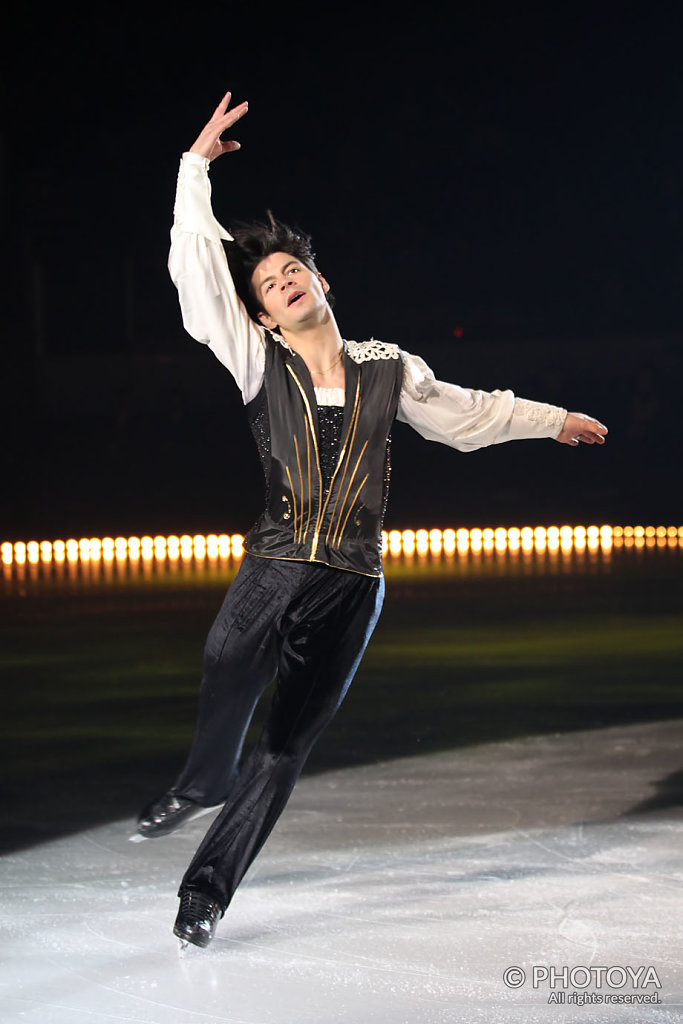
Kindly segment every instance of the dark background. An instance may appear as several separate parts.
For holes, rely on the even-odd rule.
[[[215,211],[222,222],[261,216],[267,207],[313,234],[320,267],[334,286],[340,330],[348,338],[380,337],[423,355],[440,378],[487,389],[499,387],[598,415],[612,430],[607,447],[575,450],[547,441],[489,449],[467,457],[422,440],[402,424],[395,427],[393,493],[387,525],[506,525],[552,521],[679,522],[682,243],[681,14],[677,4],[477,5],[258,5],[112,6],[13,9],[6,22],[2,146],[4,362],[2,397],[2,539],[128,532],[246,530],[260,506],[260,471],[234,383],[212,355],[185,335],[166,263],[176,166],[228,86],[251,110],[233,132],[244,148],[212,166]]]

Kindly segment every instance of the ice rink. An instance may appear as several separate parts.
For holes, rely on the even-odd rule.
[[[175,888],[210,818],[199,819],[175,836],[136,844],[129,842],[133,820],[120,821],[3,858],[2,1021],[8,1024],[386,1024],[533,1024],[537,1022],[672,1022],[683,1021],[681,745],[683,722],[670,722],[516,740],[303,777],[277,827],[234,899],[209,949],[180,951],[171,930],[177,907]],[[603,1002],[638,997],[660,1002]],[[604,1000],[576,1005],[585,996]]]

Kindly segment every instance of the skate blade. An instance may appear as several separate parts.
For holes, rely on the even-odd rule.
[[[183,939],[178,938],[178,954],[179,958],[191,958],[202,951],[200,947]]]
[[[141,843],[147,840],[148,837],[142,835],[138,833],[135,833],[129,837],[129,841],[133,843]]]

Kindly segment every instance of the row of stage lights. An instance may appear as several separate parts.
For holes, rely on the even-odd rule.
[[[383,554],[394,556],[479,552],[585,550],[609,549],[614,546],[625,547],[683,546],[683,526],[603,526],[526,527],[522,528],[421,530],[383,531]],[[225,535],[162,536],[89,538],[51,541],[5,542],[0,545],[0,557],[4,565],[100,560],[174,560],[242,558],[244,537],[239,534]]]
[[[482,529],[391,531],[383,537],[383,552],[393,555],[408,554],[446,554],[474,552],[537,551],[579,550],[630,546],[683,545],[683,527],[604,526],[564,526]]]

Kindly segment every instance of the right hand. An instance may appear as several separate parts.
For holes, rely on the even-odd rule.
[[[211,118],[188,151],[212,160],[226,152],[234,151],[240,148],[240,143],[234,140],[220,140],[220,134],[229,128],[247,112],[249,106],[246,101],[228,111],[231,95],[229,90],[220,102]]]

